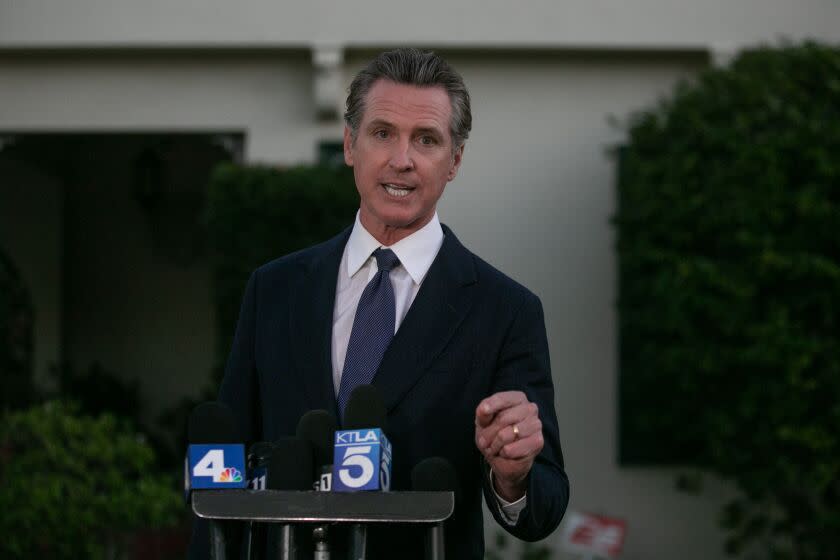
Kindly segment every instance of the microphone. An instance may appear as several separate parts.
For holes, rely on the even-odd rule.
[[[449,461],[441,457],[432,457],[423,460],[414,467],[411,473],[412,489],[416,491],[445,491],[454,492],[456,505],[460,491],[456,471]],[[425,541],[426,558],[430,560],[443,560],[445,555],[444,540],[444,524],[440,522],[432,526],[427,533]]]
[[[270,457],[275,448],[275,444],[271,442],[261,442],[254,442],[249,449],[247,458],[248,478],[247,488],[253,490],[266,490],[266,474],[267,464]]]
[[[297,437],[310,443],[313,449],[315,468],[313,489],[320,491],[331,491],[331,476],[333,464],[333,449],[335,433],[337,429],[337,424],[335,418],[325,410],[311,410],[302,416],[298,424],[296,432]]]
[[[238,434],[236,420],[230,408],[220,402],[205,402],[194,408],[188,420],[187,433],[188,447],[185,459],[185,498],[189,502],[190,493],[196,489],[229,489],[245,487],[245,460],[244,447]],[[220,521],[212,520],[209,522],[210,536],[210,552],[212,560],[220,560],[227,557],[228,540],[225,534],[225,529],[231,531],[234,527],[225,527]]]
[[[268,459],[266,477],[266,488],[272,490],[303,491],[311,489],[313,466],[313,451],[311,445],[306,441],[296,437],[280,437],[274,444],[274,448]]]
[[[390,490],[392,457],[392,447],[385,434],[387,427],[387,410],[378,389],[372,385],[360,385],[354,389],[350,396],[344,412],[344,429],[335,433],[332,490],[345,492],[366,490],[385,491]],[[366,556],[366,546],[367,530],[363,524],[353,524],[350,529],[350,560],[364,560]]]
[[[337,424],[333,416],[324,410],[312,410],[303,415],[298,424],[296,432],[297,437],[309,442],[313,449],[315,467],[313,489],[317,491],[330,491],[332,476],[333,445]],[[318,525],[313,529],[314,553],[314,560],[329,560],[328,531],[328,525]]]
[[[313,451],[311,446],[308,442],[296,437],[283,437],[274,442],[274,449],[268,459],[266,477],[266,487],[270,490],[304,491],[311,490],[313,466]],[[269,526],[269,541],[271,545],[270,556],[282,560],[295,560],[298,554],[292,525],[288,523],[282,524],[273,524]]]
[[[247,488],[251,490],[266,490],[266,477],[268,460],[275,447],[274,442],[254,442],[249,449],[247,457],[248,479]],[[244,554],[247,560],[264,558],[265,540],[265,524],[252,521],[248,521],[245,528],[244,545]]]
[[[392,447],[385,434],[387,430],[387,410],[377,388],[372,385],[360,385],[354,389],[349,398],[344,414],[344,429],[335,432],[332,487],[333,491],[390,490],[392,455]]]
[[[457,495],[460,489],[455,469],[449,461],[442,457],[431,457],[423,460],[412,469],[411,476],[412,489],[415,491],[446,491],[455,493]]]
[[[241,441],[236,428],[236,421],[230,408],[220,402],[207,402],[199,405],[193,410],[188,420],[188,440],[186,488],[188,494],[191,489],[219,489],[242,488],[246,487],[244,444],[235,442]]]
[[[379,390],[376,386],[368,384],[358,386],[352,391],[344,412],[344,429],[358,429],[376,426],[387,432],[387,410]]]

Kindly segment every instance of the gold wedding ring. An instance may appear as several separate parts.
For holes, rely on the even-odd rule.
[[[513,428],[514,440],[516,440],[518,439],[520,434],[518,425],[513,425]]]

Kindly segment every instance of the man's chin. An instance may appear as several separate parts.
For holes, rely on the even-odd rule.
[[[368,219],[364,214],[360,216],[362,223],[365,229],[385,245],[389,245],[419,230],[429,222],[434,214],[434,212],[427,215],[418,216],[416,213],[406,213],[393,212],[389,213],[382,213],[372,219]],[[390,243],[385,243],[381,237],[387,239]]]

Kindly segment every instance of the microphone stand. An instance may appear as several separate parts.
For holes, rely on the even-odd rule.
[[[296,541],[294,533],[294,525],[285,522],[284,524],[272,525],[269,530],[274,530],[277,537],[276,539],[270,539],[270,542],[276,542],[276,547],[272,554],[267,557],[279,560],[297,560],[298,557]]]
[[[325,524],[321,526],[317,526],[313,531],[313,538],[315,546],[314,555],[314,560],[330,560],[330,555],[328,545],[328,528]]]
[[[426,554],[425,556],[426,560],[444,560],[445,556],[444,539],[444,529],[443,522],[438,522],[428,528],[426,535],[425,544]]]
[[[366,560],[366,552],[367,530],[366,526],[359,523],[351,524],[350,533],[350,539],[349,560]]]
[[[211,560],[226,560],[227,556],[226,551],[226,540],[224,532],[223,521],[216,519],[209,519],[210,545],[210,556]]]
[[[200,517],[210,519],[212,559],[227,560],[224,551],[225,538],[220,532],[222,520],[237,521],[255,521],[268,524],[270,532],[276,531],[278,538],[273,539],[269,557],[284,560],[296,560],[298,551],[293,534],[295,524],[301,523],[323,525],[330,523],[344,523],[351,526],[351,560],[364,560],[366,556],[366,523],[406,523],[426,525],[426,559],[431,560],[444,560],[444,538],[443,522],[451,516],[454,510],[454,494],[450,491],[366,492],[343,493],[339,492],[287,491],[268,490],[257,492],[246,490],[203,490],[192,493],[192,509]],[[316,527],[313,536],[316,542],[315,560],[327,560],[325,527]]]

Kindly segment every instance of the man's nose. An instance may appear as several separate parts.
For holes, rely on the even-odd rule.
[[[408,171],[414,169],[414,164],[410,144],[407,142],[397,142],[390,155],[389,165],[396,171]]]

